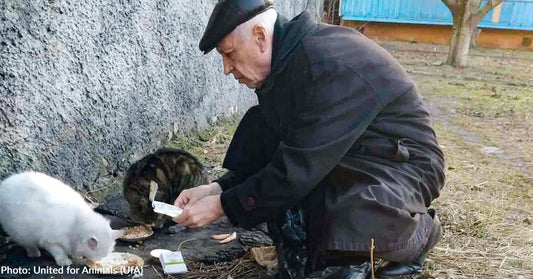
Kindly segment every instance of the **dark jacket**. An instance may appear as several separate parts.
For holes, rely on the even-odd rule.
[[[307,213],[306,225],[311,249],[326,249],[368,251],[371,237],[375,239],[376,249],[384,251],[398,249],[413,241],[412,236],[418,220],[414,217],[415,213],[425,213],[432,200],[438,197],[444,181],[444,160],[415,84],[398,63],[381,47],[352,29],[313,22],[309,14],[305,12],[289,22],[280,16],[275,24],[272,70],[262,87],[256,90],[260,108],[253,107],[244,117],[234,136],[223,165],[229,172],[217,180],[222,186],[221,202],[227,216],[233,224],[248,228],[275,217],[290,208],[300,204]]]

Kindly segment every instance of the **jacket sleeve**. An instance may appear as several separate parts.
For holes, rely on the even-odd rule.
[[[229,189],[238,184],[242,183],[242,182],[248,177],[235,171],[228,170],[225,174],[219,177],[212,182],[218,182],[220,186],[223,191],[225,191]]]
[[[258,106],[252,106],[245,114],[241,120],[234,134],[225,156],[224,161],[222,166],[228,170],[228,172],[216,180],[224,191],[235,186],[243,182],[246,178],[264,168],[272,159],[274,153],[280,142],[278,135],[266,122],[260,109]]]
[[[322,75],[313,80],[303,93],[299,107],[295,109],[294,115],[287,127],[287,135],[277,148],[271,161],[264,168],[245,179],[242,183],[226,191],[221,194],[221,202],[226,215],[233,224],[248,228],[252,227],[294,206],[301,200],[338,164],[352,145],[360,136],[373,120],[382,108],[380,100],[375,91],[354,71],[345,71],[345,73]]]

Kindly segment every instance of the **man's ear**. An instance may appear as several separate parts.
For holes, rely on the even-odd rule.
[[[258,47],[259,47],[261,52],[265,52],[267,49],[267,31],[264,27],[259,25],[255,25],[252,30],[252,34],[254,39],[254,41]]]

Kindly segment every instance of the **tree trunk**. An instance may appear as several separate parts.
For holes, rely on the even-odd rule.
[[[468,54],[470,46],[472,40],[476,40],[478,33],[476,33],[476,27],[485,16],[493,9],[502,3],[505,0],[487,0],[482,7],[482,0],[442,0],[452,13],[453,15],[453,25],[452,34],[450,40],[450,47],[447,62],[447,64],[457,67],[465,67],[467,64]]]
[[[472,17],[467,7],[462,9],[458,9],[454,14],[453,19],[454,23],[450,40],[450,48],[448,56],[447,64],[457,67],[464,67],[467,65],[468,53],[473,32],[475,27],[472,23]]]
[[[474,28],[470,26],[465,26],[453,30],[451,43],[447,63],[453,66],[458,67],[465,67],[467,64],[468,54],[470,46],[472,35]]]

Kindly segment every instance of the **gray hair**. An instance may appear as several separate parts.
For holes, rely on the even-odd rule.
[[[251,38],[252,31],[254,26],[259,25],[265,28],[269,34],[273,34],[274,30],[274,26],[278,16],[277,12],[273,9],[267,9],[267,10],[255,16],[251,19],[241,24],[235,28],[232,32],[232,34],[238,37],[241,41],[246,39]]]

